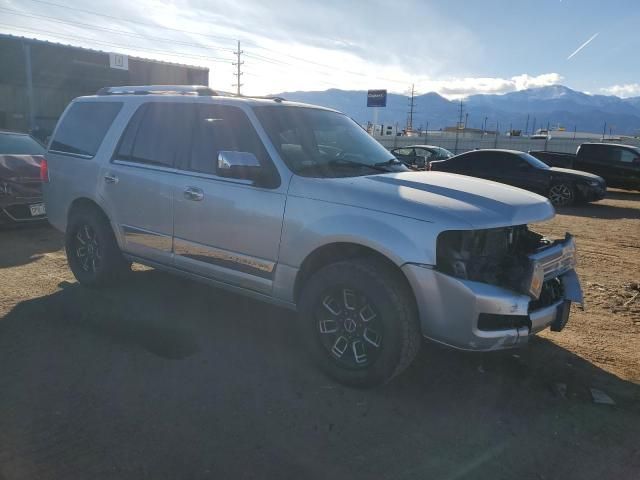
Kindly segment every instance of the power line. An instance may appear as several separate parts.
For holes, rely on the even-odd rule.
[[[161,28],[167,30],[207,37],[214,39],[219,39],[235,41],[236,39],[230,37],[207,34],[164,26],[148,22],[144,22],[128,19],[80,8],[76,7],[72,7],[44,0],[30,0],[30,1],[57,7],[75,11],[77,11],[115,20],[123,21],[153,28]]]
[[[13,15],[18,15],[31,18],[43,19],[49,22],[82,27],[86,28],[89,27],[92,29],[128,36],[150,40],[168,42],[208,50],[212,49],[231,52],[234,52],[233,48],[216,47],[207,45],[198,44],[160,37],[150,36],[103,27],[97,25],[89,24],[67,20],[63,20],[58,18],[43,15],[22,13],[16,10],[0,7],[1,10],[8,12]]]
[[[241,77],[243,74],[241,71],[241,67],[244,63],[244,61],[241,61],[241,56],[243,52],[240,46],[240,42],[238,39],[237,46],[237,50],[233,53],[237,55],[237,61],[231,64],[237,67],[237,72],[233,74],[236,78],[236,83],[232,85],[237,87],[237,95],[240,96],[241,94],[241,87],[244,83],[241,83]]]
[[[55,37],[65,38],[75,40],[85,41],[101,45],[112,46],[129,49],[140,52],[149,52],[160,53],[167,56],[196,58],[201,59],[205,59],[214,62],[230,63],[230,59],[223,59],[218,57],[214,57],[192,54],[187,54],[179,52],[175,53],[168,52],[167,50],[154,49],[138,47],[133,47],[130,45],[124,45],[110,42],[106,42],[85,37],[62,34],[45,30],[35,30],[16,26],[8,24],[0,23],[0,25],[14,29],[36,34],[44,34],[51,35]]]
[[[230,40],[237,41],[230,37],[207,34],[190,30],[181,29],[119,17],[91,10],[69,6],[45,0],[29,0],[33,2],[85,13],[111,19],[149,27],[156,29],[161,29],[193,35],[198,35],[214,39]],[[281,53],[269,48],[256,46],[256,48],[272,52],[292,59],[298,61],[318,66],[335,72],[335,66],[313,61],[308,59],[284,53]],[[383,77],[375,77],[354,71],[344,70],[339,71],[353,75],[396,83],[405,83],[407,80],[400,80]],[[256,54],[252,55],[262,59],[267,62],[274,62],[294,66],[290,63]],[[186,42],[182,42],[183,44],[203,48],[194,44],[189,44]],[[244,41],[254,45],[254,41]],[[58,21],[62,22],[62,20],[56,19]]]

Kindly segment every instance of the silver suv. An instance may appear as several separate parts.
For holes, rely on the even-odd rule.
[[[94,96],[75,99],[67,108],[54,132],[42,170],[48,221],[65,233],[68,264],[81,285],[101,286],[119,279],[134,261],[297,310],[309,351],[332,378],[356,386],[374,385],[387,381],[410,365],[425,337],[464,350],[491,350],[520,346],[541,329],[561,330],[567,321],[571,302],[583,302],[575,270],[575,245],[570,235],[552,242],[528,229],[527,224],[551,219],[555,211],[545,198],[517,188],[465,176],[436,172],[411,172],[347,116],[333,110],[271,98],[233,97],[202,87],[107,87]]]

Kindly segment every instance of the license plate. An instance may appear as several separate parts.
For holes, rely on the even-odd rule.
[[[45,215],[46,211],[45,209],[45,205],[42,203],[38,203],[40,204],[36,204],[30,205],[30,210],[31,216],[40,216]]]

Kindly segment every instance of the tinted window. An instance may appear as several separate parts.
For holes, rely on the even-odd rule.
[[[194,171],[213,174],[217,173],[217,160],[219,151],[232,151],[253,153],[264,168],[272,168],[270,159],[262,143],[246,115],[240,108],[220,105],[199,105],[197,112],[189,168]]]
[[[58,127],[50,146],[50,150],[93,157],[96,153],[106,133],[122,106],[122,102],[79,102],[73,104],[63,118],[61,123]]]
[[[637,158],[640,156],[637,152],[629,151],[631,150],[622,149],[618,149],[620,153],[619,160],[620,162],[627,163],[631,163]]]
[[[15,134],[0,134],[0,154],[19,155],[41,155],[45,153],[45,148],[33,138],[27,135]]]
[[[150,103],[143,106],[132,118],[125,132],[118,150],[117,158],[134,162],[169,167],[173,167],[181,160],[185,158],[191,136],[194,111],[194,105],[185,103]]]

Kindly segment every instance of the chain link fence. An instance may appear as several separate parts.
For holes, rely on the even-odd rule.
[[[419,144],[432,145],[444,148],[454,153],[461,153],[476,149],[491,149],[495,148],[517,150],[521,151],[542,150],[566,153],[575,153],[579,145],[586,142],[599,142],[599,139],[589,138],[569,138],[563,137],[543,139],[533,139],[529,137],[523,137],[499,135],[476,135],[459,133],[457,141],[454,133],[437,132],[419,136],[374,136],[387,149]],[[627,144],[633,146],[640,146],[640,139],[618,139],[614,140],[604,139],[609,143]]]

